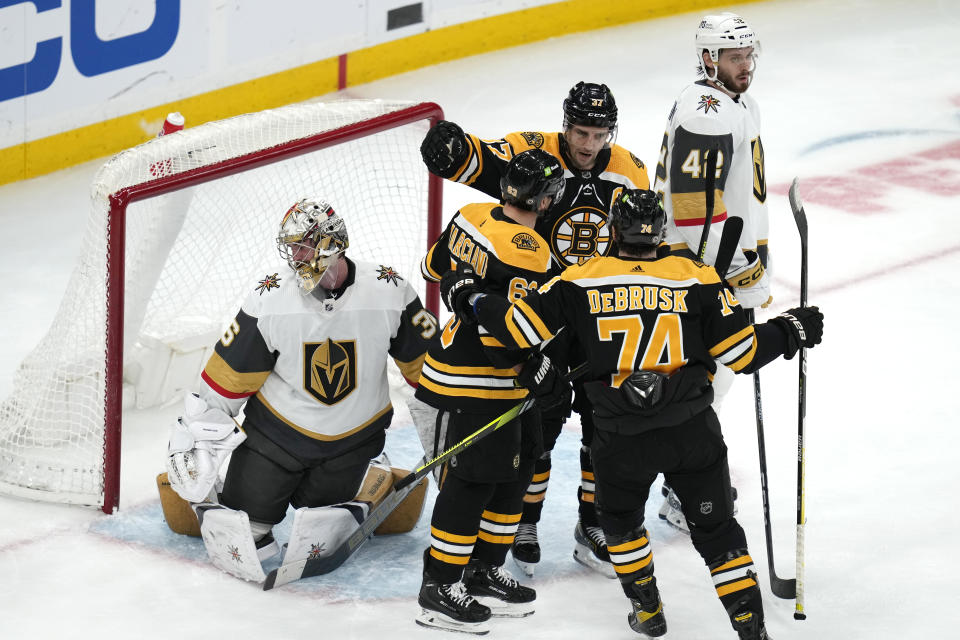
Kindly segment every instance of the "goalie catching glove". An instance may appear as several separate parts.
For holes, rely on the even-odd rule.
[[[530,393],[536,400],[538,406],[542,411],[567,402],[571,395],[571,385],[567,382],[548,356],[538,351],[534,351],[527,359],[516,379],[517,384],[528,389]]]
[[[748,262],[747,266],[735,273],[728,276],[726,281],[733,289],[734,295],[744,308],[766,308],[772,300],[770,292],[770,278],[756,252],[752,251],[743,251]]]
[[[464,132],[459,126],[452,122],[441,120],[428,131],[420,147],[421,155],[424,163],[430,172],[443,178],[451,178],[459,167],[466,161],[467,155]]]
[[[800,347],[810,348],[822,341],[823,327],[823,315],[817,306],[794,308],[782,313],[769,321],[782,329],[786,335],[787,343],[784,353],[784,358],[788,360],[792,359]]]
[[[440,293],[446,307],[450,312],[454,313],[459,320],[465,324],[476,324],[476,316],[472,307],[472,295],[480,293],[479,282],[472,268],[465,263],[459,262],[455,270],[448,270],[442,277],[440,283]]]
[[[185,398],[185,412],[172,424],[166,464],[170,486],[183,498],[192,503],[207,501],[219,477],[219,470],[227,455],[246,439],[246,435],[231,416],[219,409],[210,406],[196,394],[188,393]]]

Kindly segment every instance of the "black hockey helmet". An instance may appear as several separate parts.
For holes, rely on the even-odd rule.
[[[607,85],[603,84],[586,83],[581,81],[571,88],[568,97],[563,101],[564,121],[564,131],[571,125],[579,125],[597,127],[605,127],[612,130],[616,128],[618,111],[614,97]]]
[[[543,197],[550,196],[555,203],[562,195],[565,182],[564,171],[558,159],[549,153],[539,148],[534,148],[519,153],[511,159],[500,182],[503,201],[521,209],[542,213],[537,211],[537,206]]]
[[[665,236],[666,215],[660,196],[652,190],[633,189],[624,191],[614,202],[611,208],[610,219],[611,224],[616,233],[617,242],[622,245],[630,245],[644,247],[657,247]]]

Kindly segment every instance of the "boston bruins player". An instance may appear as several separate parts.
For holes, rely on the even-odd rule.
[[[443,473],[431,520],[431,546],[425,551],[423,581],[418,600],[423,612],[416,620],[420,625],[481,634],[490,615],[521,617],[533,613],[535,590],[520,585],[503,566],[520,519],[523,495],[532,475],[534,462],[542,451],[538,410],[526,412],[454,457]],[[557,159],[541,149],[532,149],[512,157],[502,181],[503,206],[493,203],[467,205],[458,211],[423,261],[424,277],[436,282],[458,264],[470,264],[483,288],[517,300],[547,280],[552,258],[546,242],[533,229],[536,220],[564,190],[563,170]],[[476,323],[464,323],[452,316],[425,360],[415,397],[436,409],[437,433],[446,433],[446,446],[452,446],[523,400],[531,389],[546,404],[565,400],[558,373],[538,351],[507,349]],[[542,367],[549,374],[536,385],[534,379]]]
[[[671,109],[656,172],[655,190],[663,194],[668,220],[666,241],[674,251],[693,258],[697,253],[705,219],[705,191],[704,156],[708,149],[718,149],[714,212],[703,262],[714,265],[723,227],[728,217],[740,217],[744,221],[739,250],[735,253],[726,277],[742,306],[748,309],[764,307],[770,302],[770,277],[766,271],[768,264],[768,221],[763,143],[760,136],[760,117],[758,104],[747,92],[752,82],[760,49],[759,37],[744,19],[732,13],[705,16],[700,22],[694,39],[700,78],[682,91]],[[661,517],[682,530],[688,530],[675,497],[665,486],[667,497],[660,511]],[[733,380],[733,373],[721,366],[714,384],[717,411]]]
[[[719,362],[739,373],[750,373],[781,355],[791,359],[800,347],[810,348],[822,341],[823,317],[816,307],[792,309],[765,323],[752,325],[738,302],[711,267],[677,255],[658,258],[656,248],[663,236],[666,217],[657,194],[646,189],[623,193],[610,214],[619,256],[597,258],[569,269],[517,302],[479,291],[470,275],[445,279],[441,289],[463,321],[478,321],[508,347],[532,347],[566,327],[586,345],[590,372],[585,387],[594,405],[596,426],[592,449],[597,475],[597,506],[612,562],[632,607],[627,619],[633,630],[655,638],[666,633],[666,622],[656,582],[648,534],[643,525],[645,500],[658,473],[663,473],[679,495],[690,526],[692,543],[706,564],[720,600],[741,640],[766,640],[760,591],[743,529],[733,516],[726,448],[713,408],[710,378]]]
[[[380,456],[393,413],[387,381],[387,355],[392,356],[409,382],[416,383],[427,349],[438,333],[435,316],[425,309],[413,288],[390,267],[351,260],[345,254],[349,243],[345,223],[329,204],[319,199],[303,199],[288,209],[280,225],[276,246],[292,271],[267,276],[254,287],[215,348],[202,373],[199,394],[188,396],[185,414],[173,426],[167,464],[171,485],[185,499],[197,503],[212,495],[221,461],[233,450],[218,502],[229,511],[243,512],[249,519],[246,536],[254,539],[262,551],[272,545],[272,527],[283,519],[288,507],[318,507],[348,501],[355,496],[373,457]],[[242,406],[245,416],[242,429],[233,422]]]
[[[593,256],[610,254],[613,244],[607,219],[611,204],[622,189],[649,188],[647,170],[643,163],[626,149],[616,144],[618,110],[613,94],[606,85],[581,82],[571,88],[563,104],[563,130],[555,133],[529,132],[511,133],[499,139],[487,140],[468,133],[452,122],[442,121],[429,131],[420,149],[427,169],[436,175],[471,186],[494,198],[500,198],[500,179],[511,156],[526,149],[541,148],[558,157],[563,165],[566,184],[564,193],[536,223],[535,228],[539,235],[548,240],[554,260],[561,267],[580,264]],[[525,498],[523,517],[513,550],[514,559],[530,576],[540,557],[537,530],[551,471],[550,452],[570,411],[567,406],[543,413],[545,453],[536,465],[534,478]],[[578,491],[580,517],[575,532],[577,560],[611,577],[612,571],[594,509],[594,476],[589,457],[592,417],[586,397],[579,392],[574,407],[580,415],[583,434],[581,457],[581,485]],[[571,349],[561,337],[548,352],[559,364],[577,366],[583,356],[567,356]]]

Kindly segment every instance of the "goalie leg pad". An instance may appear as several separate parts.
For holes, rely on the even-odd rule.
[[[204,505],[197,506],[197,514],[200,521],[200,530],[209,558],[215,566],[228,573],[244,580],[263,583],[266,577],[261,565],[247,514],[242,511],[237,511],[218,505]]]
[[[322,507],[296,509],[289,540],[283,560],[284,565],[303,563],[310,559],[322,558],[331,554],[356,530],[369,511],[369,505],[361,502],[348,502],[342,504]]]
[[[428,485],[428,477],[423,477],[404,499],[374,531],[375,535],[385,535],[409,532],[415,527],[422,514]],[[408,471],[396,468],[392,468],[392,484],[409,475]]]
[[[158,475],[156,479],[164,518],[170,528],[174,533],[196,537],[201,537],[200,525],[196,515],[189,503],[173,490],[168,479],[167,472]]]

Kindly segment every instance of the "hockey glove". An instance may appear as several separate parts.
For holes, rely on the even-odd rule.
[[[744,254],[748,262],[747,266],[727,278],[727,282],[733,289],[734,295],[744,308],[759,308],[767,307],[773,299],[770,293],[770,279],[756,252],[752,251],[745,251]]]
[[[809,307],[794,308],[782,313],[769,321],[782,329],[786,335],[787,343],[784,353],[784,358],[788,360],[792,359],[800,347],[810,348],[822,341],[823,327],[823,315],[817,306]]]
[[[548,356],[538,351],[534,351],[527,359],[516,379],[517,384],[528,389],[535,399],[539,409],[544,410],[569,402],[571,394],[571,385],[563,379],[562,374],[552,362]]]
[[[451,312],[462,322],[468,325],[476,323],[476,318],[470,303],[470,298],[472,294],[480,293],[479,282],[472,268],[465,263],[460,262],[455,270],[449,270],[442,277],[440,283],[440,293],[446,307]]]
[[[451,178],[457,170],[467,159],[467,151],[464,132],[459,126],[452,122],[442,120],[429,130],[422,143],[420,149],[423,161],[430,172],[443,178]]]
[[[205,401],[195,394],[186,394],[184,414],[172,424],[166,464],[170,485],[181,497],[190,502],[202,502],[208,499],[219,478],[219,469],[228,454],[246,439],[246,435],[229,415],[219,409],[208,406]]]

